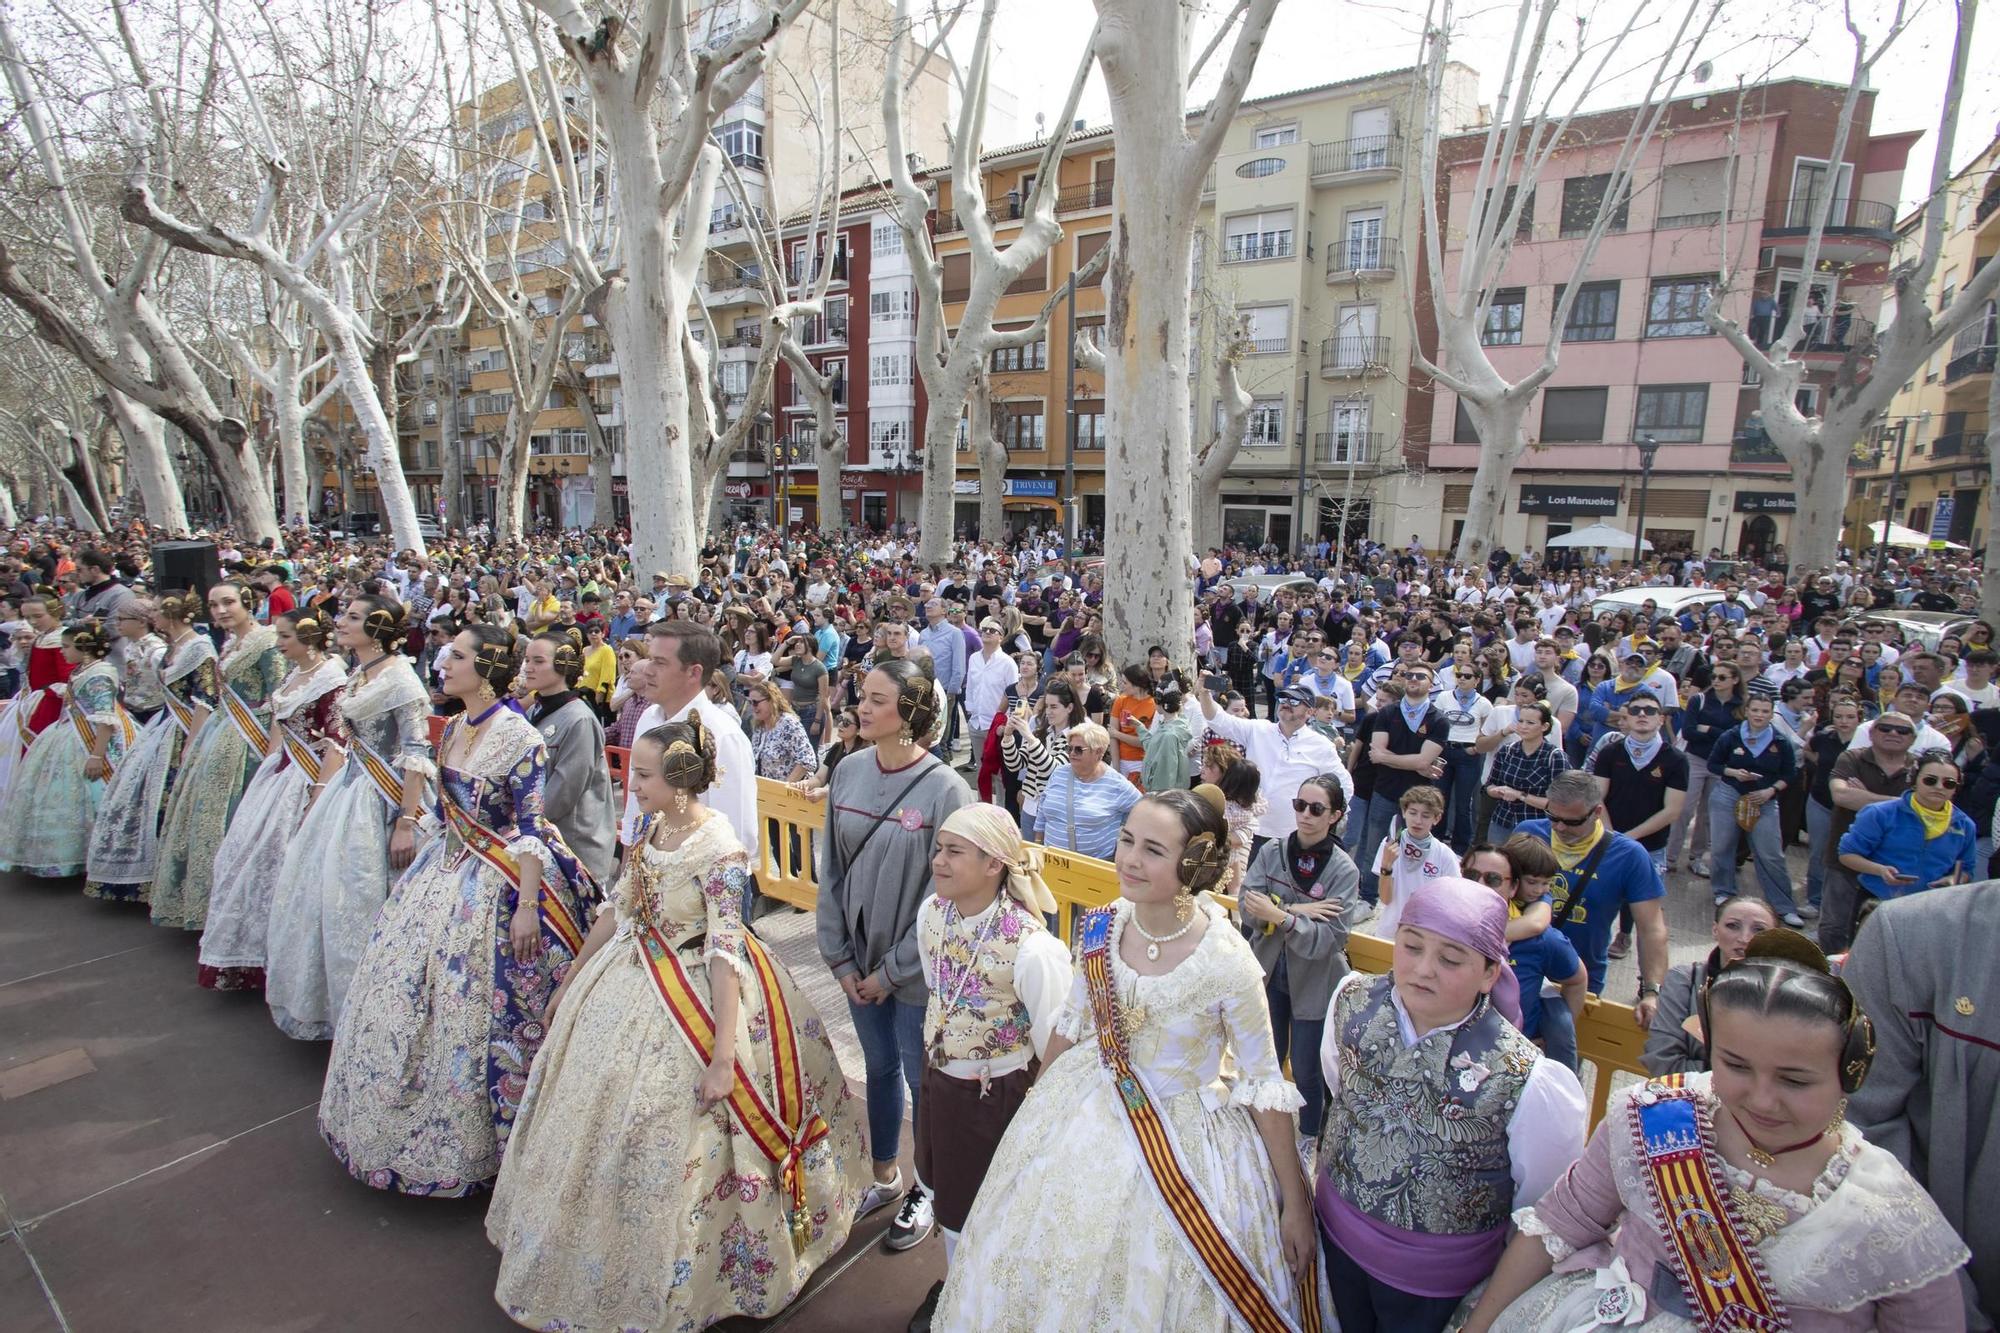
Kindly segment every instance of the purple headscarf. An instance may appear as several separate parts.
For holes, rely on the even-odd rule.
[[[1445,878],[1423,882],[1412,894],[1404,908],[1399,924],[1428,930],[1472,950],[1499,964],[1499,972],[1489,994],[1494,1005],[1516,1028],[1522,1023],[1519,983],[1511,967],[1505,933],[1508,917],[1506,902],[1493,889],[1463,878]]]

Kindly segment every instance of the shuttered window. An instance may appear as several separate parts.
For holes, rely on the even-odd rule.
[[[1464,513],[1468,511],[1472,488],[1469,484],[1447,484],[1444,489],[1443,513]]]
[[[969,299],[971,254],[962,252],[941,256],[942,271],[941,278],[942,300],[947,303],[959,303]]]
[[[1652,489],[1648,495],[1647,510],[1649,518],[1706,518],[1709,506],[1709,492],[1693,490],[1668,490]]]

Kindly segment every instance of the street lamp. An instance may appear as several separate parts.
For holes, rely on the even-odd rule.
[[[1635,570],[1640,567],[1644,540],[1643,535],[1650,479],[1659,445],[1654,437],[1649,434],[1640,436],[1636,442],[1640,457],[1642,479],[1633,550],[1632,563]]]

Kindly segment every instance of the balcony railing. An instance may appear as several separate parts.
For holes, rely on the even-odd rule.
[[[1094,181],[1089,184],[1062,189],[1057,195],[1056,206],[1058,213],[1078,211],[1111,207],[1113,191],[1113,181]]]
[[[1311,144],[1310,149],[1310,173],[1315,176],[1353,172],[1397,169],[1402,165],[1403,147],[1400,136],[1389,134],[1358,137],[1340,141]]]
[[[1094,181],[1088,184],[1061,189],[1056,195],[1055,206],[1057,214],[1103,208],[1111,206],[1114,185],[1112,181]],[[1010,192],[984,210],[987,221],[994,224],[1020,220],[1025,213],[1027,199],[1016,192]],[[935,233],[939,235],[954,234],[962,229],[955,208],[940,207],[936,214]]]
[[[1986,442],[1986,432],[1972,432],[1960,431],[1937,436],[1932,442],[1929,451],[1929,456],[1934,459],[1939,458],[1973,457],[1983,459]]]
[[[1986,343],[1952,358],[1946,365],[1943,378],[1947,385],[1972,375],[1992,372],[1995,367],[1995,343],[1989,339]]]
[[[1372,464],[1379,454],[1381,432],[1336,431],[1315,434],[1315,461],[1321,465],[1351,466]]]
[[[1339,239],[1329,245],[1327,272],[1329,278],[1356,272],[1392,272],[1395,268],[1396,244],[1394,238],[1376,237]]]
[[[763,336],[761,328],[754,327],[737,331],[720,340],[720,348],[761,348],[763,344]]]
[[[1292,346],[1289,337],[1281,336],[1279,337],[1247,340],[1246,349],[1249,354],[1260,355],[1272,355],[1288,352]]]
[[[1874,340],[1875,327],[1872,321],[1849,315],[1837,314],[1831,318],[1822,318],[1808,324],[1805,336],[1796,350],[1803,353],[1844,353],[1856,347],[1865,347]],[[1782,311],[1777,324],[1782,328],[1785,317]]]
[[[1820,218],[1826,218],[1825,235],[1867,234],[1890,240],[1894,240],[1895,208],[1893,204],[1877,201],[1839,197],[1829,201],[1824,195],[1797,196],[1787,201],[1782,216],[1782,226],[1766,227],[1766,237],[1808,233]]]
[[[1232,264],[1290,257],[1294,252],[1294,241],[1290,235],[1266,235],[1268,236],[1234,238],[1225,248],[1220,261],[1224,264]]]
[[[1786,460],[1762,429],[1738,430],[1732,438],[1730,460],[1731,464],[1767,464],[1784,465]]]
[[[1387,368],[1392,340],[1383,336],[1343,335],[1326,339],[1322,345],[1322,371],[1328,373],[1359,373]]]
[[[848,325],[845,319],[831,320],[820,317],[808,321],[802,328],[802,346],[821,346],[845,344],[848,334]]]
[[[1995,177],[1990,182],[1975,211],[1975,224],[1982,223],[1997,210],[2000,210],[2000,177]]]

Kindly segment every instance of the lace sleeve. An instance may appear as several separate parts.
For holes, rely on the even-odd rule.
[[[421,781],[436,780],[437,770],[431,753],[428,735],[429,704],[427,700],[417,699],[394,709],[396,741],[391,764],[397,769]]]
[[[707,935],[704,958],[724,962],[737,972],[742,983],[749,984],[753,980],[744,939],[742,907],[748,880],[747,861],[740,853],[722,859],[713,869],[702,889],[706,911]]]
[[[1082,1043],[1095,1034],[1094,1015],[1088,998],[1086,979],[1079,965],[1074,970],[1068,998],[1058,1013],[1054,1023],[1054,1033],[1074,1043]]]

